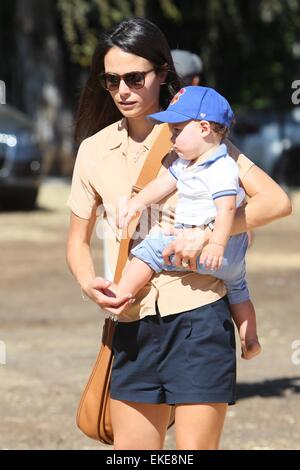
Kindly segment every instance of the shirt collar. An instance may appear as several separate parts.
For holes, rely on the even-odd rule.
[[[201,163],[196,166],[203,166],[214,163],[218,159],[226,156],[228,152],[227,151],[227,147],[225,144],[221,144],[216,150],[208,159]]]
[[[118,123],[117,128],[117,134],[113,144],[110,148],[111,151],[115,149],[120,148],[124,155],[127,151],[128,141],[128,131],[127,122],[126,118],[122,118]],[[143,144],[145,150],[149,150],[158,132],[159,124],[155,124],[153,129],[146,138]]]
[[[122,118],[117,124],[117,133],[114,139],[114,140],[113,144],[109,147],[111,151],[123,145],[125,143],[128,137],[127,124],[127,123],[125,118]]]

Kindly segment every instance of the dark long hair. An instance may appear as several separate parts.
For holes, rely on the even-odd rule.
[[[168,72],[166,79],[166,83],[160,87],[160,104],[162,108],[166,108],[172,98],[180,88],[180,81],[176,73],[169,46],[165,36],[159,28],[147,19],[137,17],[124,20],[108,32],[102,34],[93,56],[91,66],[90,74],[81,95],[76,118],[75,138],[78,143],[107,126],[121,119],[122,115],[116,106],[108,91],[102,88],[99,81],[99,73],[104,72],[104,58],[106,54],[113,46],[117,46],[124,51],[144,58],[152,63],[157,73],[165,68],[166,63]]]

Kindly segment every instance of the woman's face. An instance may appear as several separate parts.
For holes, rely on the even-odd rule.
[[[160,85],[165,79],[165,74],[156,74],[154,70],[146,74],[144,88],[135,89],[128,86],[123,79],[120,81],[119,88],[115,91],[109,91],[117,107],[126,118],[140,118],[159,110],[159,103]],[[126,52],[119,48],[114,46],[107,53],[104,58],[105,73],[113,73],[121,75],[131,72],[146,72],[153,69],[153,64],[146,59],[142,57]]]

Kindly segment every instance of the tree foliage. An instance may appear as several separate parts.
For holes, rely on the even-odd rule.
[[[84,67],[88,65],[100,31],[108,29],[126,17],[138,16],[143,17],[147,16],[147,11],[151,3],[146,0],[57,0],[57,5],[61,15],[64,33],[70,50],[72,60]],[[182,21],[182,13],[176,6],[172,0],[160,0],[159,2],[152,2],[152,6],[156,3],[158,3],[159,11],[167,18],[174,21]]]
[[[191,50],[201,55],[204,65],[206,84],[216,87],[235,103],[257,108],[276,106],[280,107],[288,105],[291,101],[291,83],[300,76],[299,64],[300,34],[300,0],[253,0],[249,1],[237,0],[194,0],[187,2],[183,0],[173,0],[182,15],[182,19],[176,24],[152,10],[152,18],[163,30],[167,36],[171,47],[177,47]]]
[[[204,62],[206,83],[216,87],[226,94],[237,103],[259,108],[275,105],[281,106],[289,101],[291,82],[299,77],[300,38],[300,0],[252,0],[248,2],[241,0],[67,0],[56,0],[61,15],[64,32],[73,61],[84,67],[88,65],[100,31],[105,30],[120,21],[125,17],[136,16],[144,16],[155,22],[165,33],[171,46],[188,49],[199,54]]]
[[[30,0],[0,0],[0,49],[2,60],[0,64],[0,74],[2,79],[6,80],[10,96],[21,94],[21,88],[17,83],[22,71],[18,74],[14,72],[21,62],[27,67],[26,63],[35,63],[40,55],[39,50],[45,49],[44,43],[55,41],[62,46],[53,56],[53,60],[58,53],[64,54],[64,74],[72,76],[75,88],[80,69],[84,72],[89,66],[91,57],[101,31],[106,30],[126,17],[139,16],[146,17],[154,22],[164,31],[172,48],[188,49],[200,55],[204,64],[204,84],[215,87],[229,98],[234,105],[239,104],[257,108],[276,106],[285,108],[290,101],[292,81],[300,79],[300,0],[100,0],[53,0],[49,3]],[[24,31],[22,32],[16,20],[18,6],[24,3]],[[26,60],[18,55],[18,45],[23,44],[22,33],[28,44]],[[45,58],[51,68],[52,62]],[[41,11],[46,12],[41,19]],[[48,25],[52,25],[50,35]]]

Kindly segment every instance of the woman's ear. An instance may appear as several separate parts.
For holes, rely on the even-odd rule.
[[[168,65],[166,62],[162,67],[160,73],[159,71],[160,85],[166,84],[166,80],[168,73]]]

